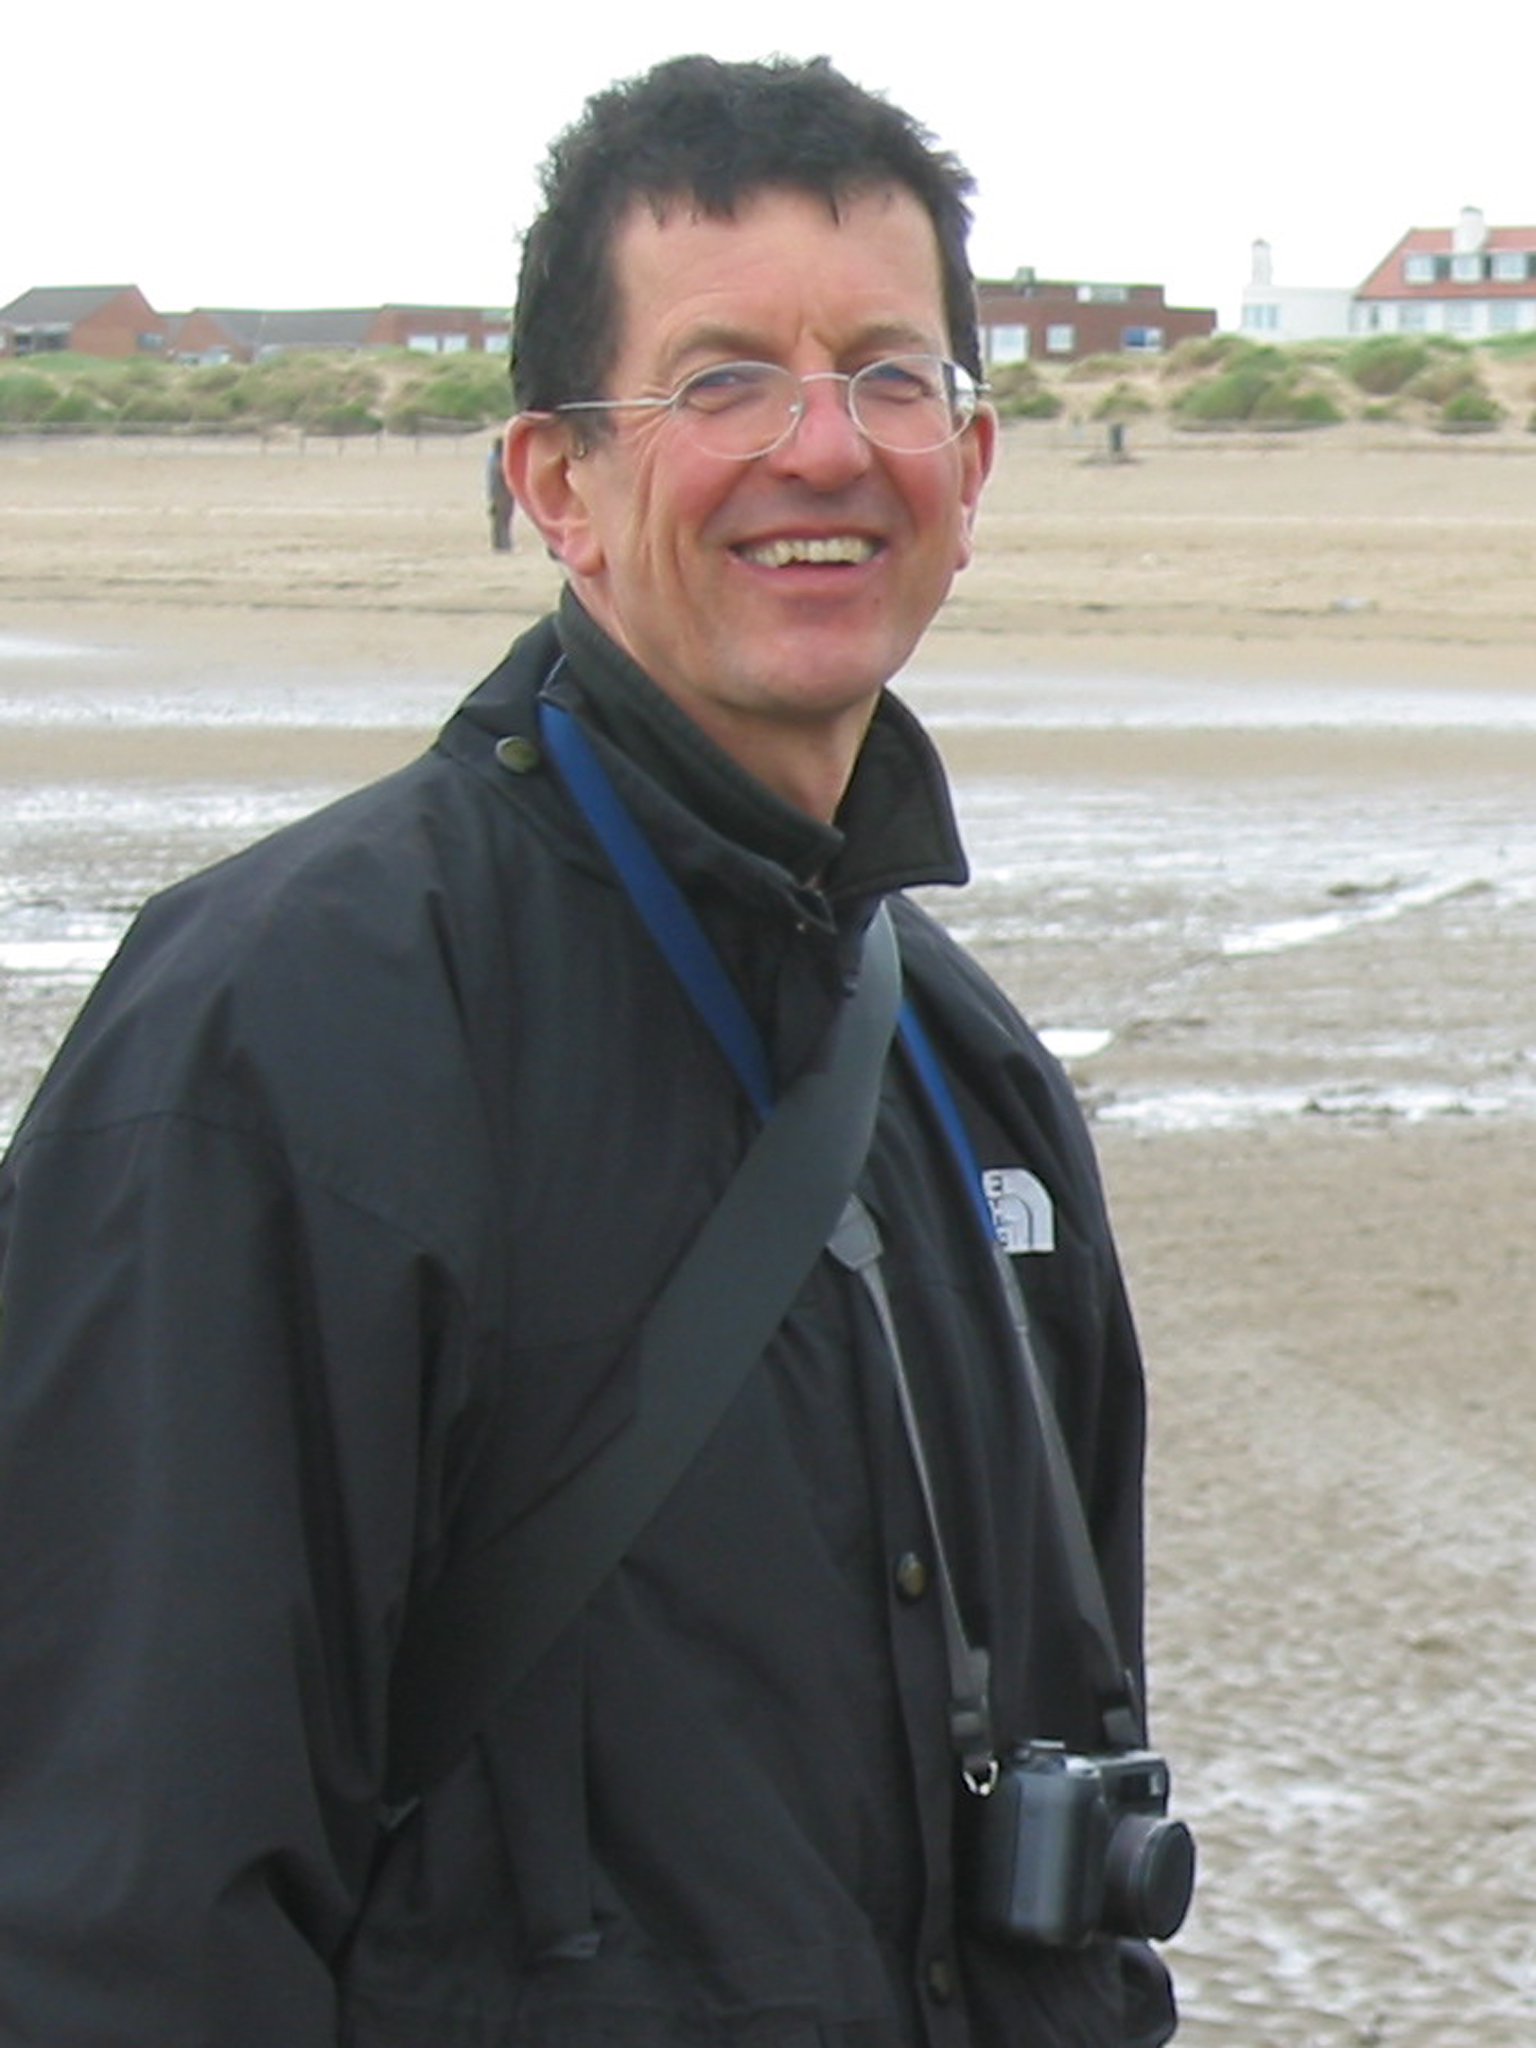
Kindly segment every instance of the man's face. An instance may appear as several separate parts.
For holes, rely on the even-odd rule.
[[[806,386],[807,411],[787,442],[761,457],[734,461],[694,447],[682,422],[663,411],[612,414],[566,465],[570,513],[555,539],[577,593],[594,617],[699,724],[746,765],[795,732],[860,736],[881,686],[903,665],[969,555],[972,518],[990,459],[994,421],[984,412],[958,442],[921,454],[893,454],[870,445],[849,420],[845,385],[819,381]],[[846,372],[892,352],[949,354],[936,240],[927,212],[905,188],[855,194],[833,215],[819,197],[774,188],[747,200],[732,220],[697,217],[679,203],[661,220],[639,206],[617,228],[614,251],[621,328],[605,397],[665,396],[689,373],[726,360],[759,360],[806,372]],[[779,542],[842,541],[836,561],[811,561]]]

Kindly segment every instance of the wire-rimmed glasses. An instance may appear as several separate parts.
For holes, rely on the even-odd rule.
[[[769,453],[792,437],[806,409],[806,386],[819,380],[842,383],[851,420],[870,443],[891,453],[916,454],[937,450],[959,437],[974,418],[983,389],[963,366],[933,354],[913,353],[880,358],[851,373],[820,371],[799,375],[781,365],[747,361],[711,365],[689,375],[667,396],[566,402],[552,408],[558,414],[639,410],[668,413],[697,448],[726,459],[747,460]]]

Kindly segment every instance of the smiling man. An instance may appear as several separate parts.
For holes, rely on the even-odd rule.
[[[559,611],[520,640],[417,764],[148,905],[60,1054],[0,1177],[0,2042],[148,2048],[1148,2048],[1172,2032],[1172,1998],[1145,1936],[1167,1933],[1166,1832],[1140,1710],[1142,1374],[1091,1154],[1069,1085],[1004,998],[902,891],[965,878],[940,763],[890,684],[965,564],[996,432],[980,390],[963,172],[904,115],[819,63],[721,64],[697,58],[600,94],[552,153],[519,293],[508,481],[567,576]],[[792,1191],[736,1203],[771,1138],[796,1129]],[[907,997],[897,1038],[878,1008],[898,961]],[[676,1307],[698,1269],[714,1306]]]
[[[658,194],[617,222],[610,251],[621,322],[604,388],[651,395],[639,401],[565,401],[516,421],[507,456],[514,487],[567,569],[572,591],[591,615],[717,744],[786,799],[829,821],[841,799],[880,690],[903,665],[969,554],[972,522],[993,449],[994,417],[976,406],[972,372],[951,361],[934,223],[913,192],[887,179],[833,195],[770,186],[745,195],[728,218],[699,214],[689,196]]]

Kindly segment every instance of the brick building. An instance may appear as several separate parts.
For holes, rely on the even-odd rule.
[[[15,358],[67,350],[94,356],[117,359],[165,351],[168,325],[134,285],[33,288],[0,309],[0,355]]]
[[[1038,281],[1026,270],[1010,283],[984,279],[978,282],[978,310],[984,363],[991,367],[1033,359],[1071,361],[1099,353],[1159,352],[1188,337],[1213,334],[1218,320],[1214,309],[1168,307],[1163,285]]]
[[[432,354],[506,351],[508,324],[505,315],[474,308],[389,305],[380,308],[288,310],[198,308],[174,321],[170,349],[181,360],[205,362],[249,362],[287,349],[357,351],[395,346]]]

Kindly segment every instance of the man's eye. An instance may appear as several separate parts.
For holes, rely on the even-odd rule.
[[[860,390],[883,403],[909,403],[935,399],[939,394],[939,382],[935,367],[914,358],[892,358],[871,363],[858,373]]]
[[[679,393],[680,402],[694,411],[716,413],[761,397],[771,374],[761,366],[746,364],[724,364],[699,372],[685,382]]]

